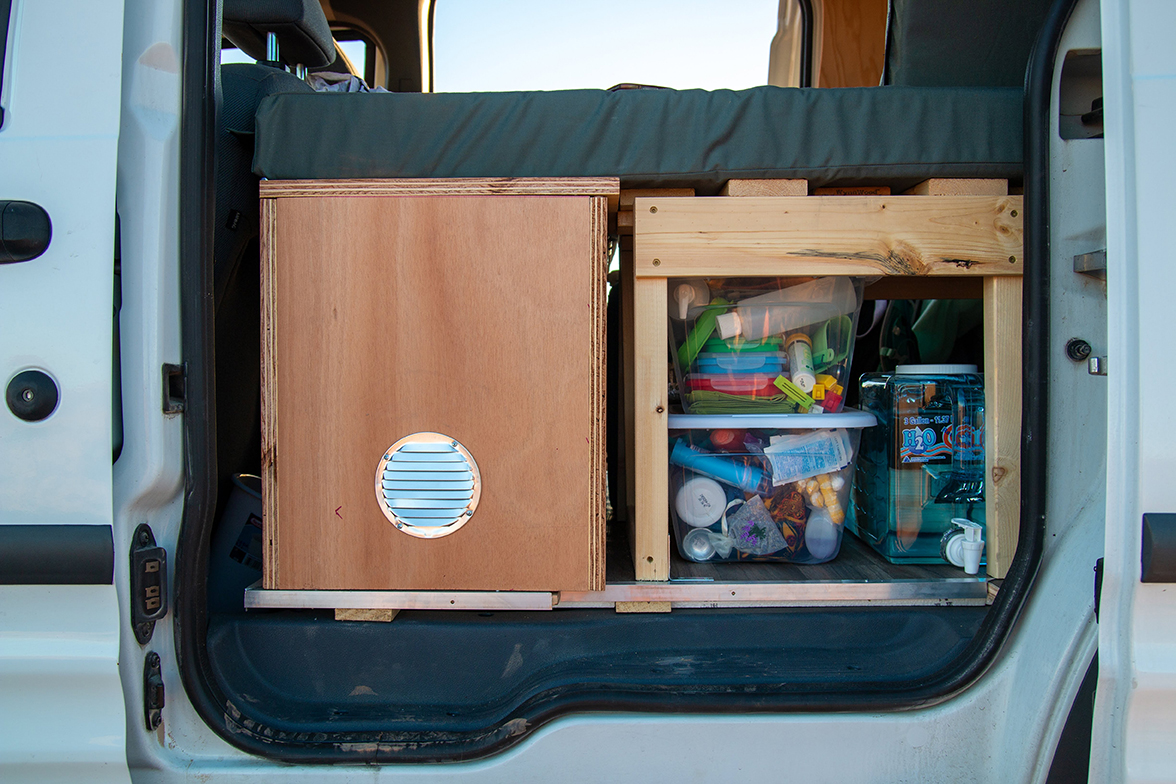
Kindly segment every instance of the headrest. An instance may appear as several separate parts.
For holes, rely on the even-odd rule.
[[[281,59],[288,64],[317,68],[329,65],[335,60],[335,46],[328,22],[318,0],[223,0],[222,35],[242,51],[257,60],[264,60],[266,56],[265,34],[271,32],[277,35]]]

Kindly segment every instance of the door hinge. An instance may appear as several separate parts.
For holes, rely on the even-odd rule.
[[[152,650],[146,656],[144,661],[143,684],[145,721],[148,731],[153,731],[159,727],[162,721],[162,712],[165,702],[165,689],[162,677],[160,656]]]
[[[157,546],[151,528],[145,523],[138,526],[134,534],[130,558],[130,574],[131,614],[134,633],[140,645],[144,645],[151,639],[155,623],[166,615],[168,607],[167,594],[167,557],[164,548]]]

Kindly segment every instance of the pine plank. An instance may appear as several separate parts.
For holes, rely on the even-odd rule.
[[[668,378],[666,333],[667,313],[667,282],[665,278],[637,278],[634,282],[634,444],[636,499],[634,519],[633,544],[636,578],[640,581],[666,580],[669,576],[668,494],[667,391]]]
[[[930,195],[935,196],[980,195],[1003,196],[1009,194],[1008,180],[1003,179],[949,178],[931,178],[920,183],[904,192],[908,195]]]
[[[800,177],[790,179],[731,179],[722,187],[719,196],[744,197],[757,197],[804,196],[808,195],[808,180]]]
[[[984,280],[985,404],[986,479],[985,490],[987,571],[991,578],[1003,578],[1007,572],[1016,550],[1019,535],[1021,474],[1020,461],[1022,407],[1022,278],[991,277]]]
[[[637,199],[634,213],[636,234],[635,269],[637,277],[763,275],[856,275],[963,276],[1018,275],[1022,274],[1023,197],[957,196],[918,198],[903,196],[849,196],[841,197],[781,197]]]

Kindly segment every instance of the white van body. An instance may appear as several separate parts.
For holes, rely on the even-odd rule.
[[[172,613],[157,623],[150,650],[159,653],[166,698],[162,726],[150,732],[144,724],[144,655],[130,625],[127,557],[136,525],[146,522],[173,558],[185,499],[182,418],[161,413],[161,366],[181,363],[179,235],[184,7],[179,0],[13,0],[0,99],[0,199],[35,201],[53,217],[53,241],[45,256],[0,267],[0,376],[5,383],[24,368],[44,368],[61,388],[57,411],[33,426],[0,410],[0,525],[111,525],[114,551],[113,585],[0,585],[0,781],[92,781],[576,781],[904,781],[1045,782],[1072,703],[1096,650],[1100,659],[1090,781],[1176,781],[1176,591],[1139,581],[1142,514],[1176,510],[1176,411],[1164,392],[1175,387],[1170,300],[1176,289],[1176,258],[1167,234],[1176,211],[1176,161],[1170,130],[1176,126],[1176,3],[1136,0],[1079,0],[1059,46],[1054,93],[1066,52],[1102,49],[1106,141],[1051,139],[1051,306],[1050,451],[1059,456],[1050,475],[1045,551],[1029,599],[990,668],[973,684],[943,700],[901,712],[746,715],[580,714],[557,718],[495,757],[445,765],[323,766],[284,764],[244,753],[215,734],[192,707],[178,675]],[[116,203],[121,223],[121,389],[124,434],[121,454],[111,467],[112,254]],[[1067,338],[1084,337],[1111,368],[1105,378],[1060,358]],[[1107,250],[1106,286],[1073,272],[1072,258],[1102,246]],[[1100,619],[1095,618],[1094,564],[1105,554]]]

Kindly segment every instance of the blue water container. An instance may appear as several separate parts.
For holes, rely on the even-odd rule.
[[[879,426],[863,432],[853,485],[854,512],[846,526],[893,563],[944,563],[940,540],[952,527],[952,518],[964,518],[983,525],[985,518],[984,487],[984,379],[975,365],[899,365],[894,373],[866,373],[860,380],[860,406],[876,416]]]

